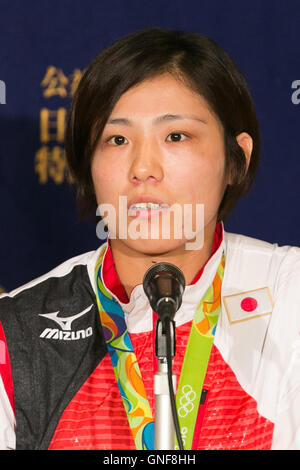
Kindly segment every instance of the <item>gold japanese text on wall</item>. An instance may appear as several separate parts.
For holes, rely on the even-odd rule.
[[[75,92],[83,72],[78,69],[74,69],[70,75],[66,76],[62,70],[51,65],[47,67],[46,72],[41,82],[41,86],[43,90],[43,96],[46,101],[45,106],[40,111],[40,147],[37,151],[35,157],[35,171],[38,175],[40,184],[45,184],[50,180],[57,184],[62,184],[65,180],[72,181],[71,177],[67,169],[64,147],[64,138],[67,109],[70,98],[72,98]],[[53,98],[60,98],[62,105],[55,108],[51,107],[51,98],[53,103]]]

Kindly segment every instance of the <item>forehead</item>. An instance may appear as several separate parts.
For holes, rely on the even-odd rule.
[[[189,111],[191,115],[192,111],[212,113],[210,106],[203,96],[193,90],[182,81],[173,77],[173,76],[167,73],[153,78],[147,79],[132,87],[124,93],[120,97],[113,109],[111,116],[115,116],[123,112],[145,114],[149,112],[160,114],[178,114]]]

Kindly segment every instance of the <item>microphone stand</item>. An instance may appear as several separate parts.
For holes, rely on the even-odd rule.
[[[176,347],[175,342],[175,322],[167,318],[164,322],[158,318],[156,324],[155,352],[158,359],[158,370],[154,377],[155,411],[155,450],[174,450],[175,438],[175,431],[170,396],[168,376],[168,350],[166,326],[165,323],[169,322],[171,345],[169,345],[170,348],[171,358],[175,356],[175,351]],[[172,373],[173,390],[176,390],[176,376]]]
[[[155,450],[174,450],[175,444],[175,433],[180,450],[184,450],[176,406],[175,396],[176,384],[176,377],[172,372],[172,359],[175,355],[175,323],[173,319],[182,302],[182,297],[185,287],[185,279],[183,273],[176,266],[169,263],[157,263],[149,268],[145,274],[143,281],[143,285],[144,291],[148,298],[153,311],[156,312],[159,318],[156,324],[155,352],[158,359],[158,370],[154,377],[154,382],[155,404],[156,409],[155,418],[155,438],[154,440]]]

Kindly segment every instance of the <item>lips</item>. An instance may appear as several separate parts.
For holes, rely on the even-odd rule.
[[[137,217],[148,217],[151,215],[156,214],[156,215],[167,209],[169,206],[168,204],[161,200],[151,196],[146,196],[144,195],[131,199],[128,204],[128,216]]]
[[[128,208],[129,208],[134,205],[141,203],[152,203],[154,204],[168,206],[168,204],[161,200],[153,196],[149,195],[144,195],[142,196],[138,196],[129,200],[128,204]]]

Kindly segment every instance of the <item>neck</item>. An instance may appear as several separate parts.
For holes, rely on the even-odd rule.
[[[155,263],[162,262],[166,262],[174,264],[183,272],[186,281],[186,285],[190,284],[200,269],[205,265],[211,254],[215,231],[216,224],[216,220],[214,220],[206,226],[204,230],[204,243],[202,249],[192,250],[186,250],[183,244],[173,250],[157,254],[150,254],[135,250],[126,244],[122,240],[114,239],[110,240],[111,248],[116,270],[119,278],[124,288],[129,299],[132,291],[135,286],[142,283],[145,272]]]

